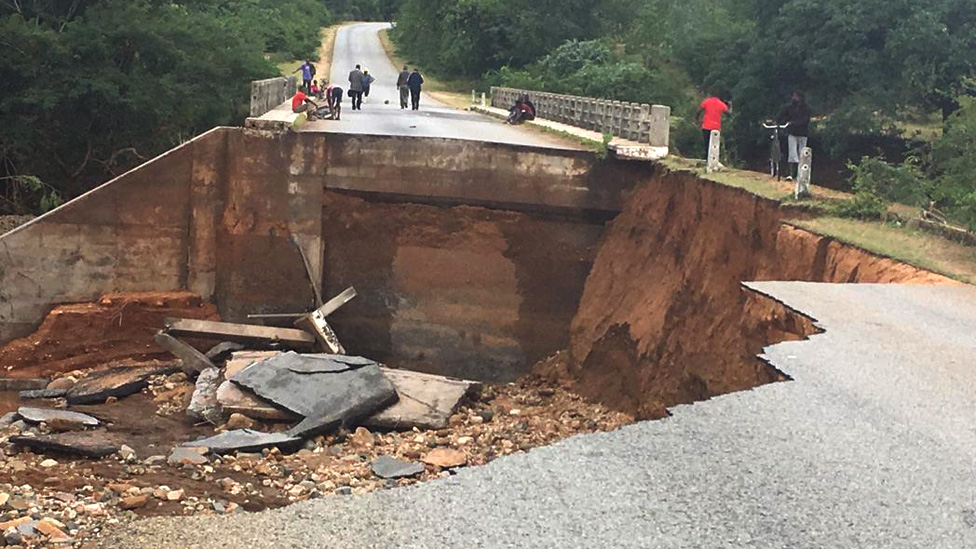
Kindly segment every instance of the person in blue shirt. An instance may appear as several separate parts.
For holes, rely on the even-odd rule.
[[[316,73],[316,69],[310,60],[306,60],[300,67],[292,72],[297,72],[301,71],[303,82],[303,88],[306,94],[311,94],[311,85]]]

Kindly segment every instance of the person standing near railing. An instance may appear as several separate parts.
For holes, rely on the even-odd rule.
[[[786,129],[788,136],[788,160],[790,167],[790,172],[786,178],[792,180],[798,177],[799,167],[802,152],[806,148],[809,134],[809,126],[812,115],[812,109],[807,105],[804,93],[796,90],[791,97],[791,102],[783,108],[778,118],[779,124],[786,124]]]
[[[400,109],[407,109],[410,95],[410,89],[407,83],[411,75],[408,66],[404,65],[402,70],[398,77],[397,83],[396,85],[399,92],[400,104]]]
[[[704,158],[708,159],[708,152],[710,141],[712,131],[721,131],[722,121],[722,116],[727,113],[731,113],[732,107],[731,97],[726,93],[724,101],[716,95],[710,96],[703,101],[700,106],[699,119],[700,119],[703,138],[704,150]]]

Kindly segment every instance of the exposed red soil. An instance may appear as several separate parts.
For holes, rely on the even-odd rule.
[[[737,189],[703,181],[688,173],[661,172],[636,192],[608,229],[587,283],[572,328],[571,342],[565,368],[576,392],[641,417],[660,417],[666,407],[750,388],[782,378],[780,373],[755,358],[764,346],[774,342],[805,337],[815,330],[809,320],[768,299],[753,295],[741,287],[742,281],[769,280],[798,280],[828,282],[883,282],[950,283],[954,281],[780,223],[787,213],[776,203]]]
[[[165,358],[169,356],[153,342],[153,335],[162,328],[167,317],[219,320],[216,307],[195,294],[184,292],[154,292],[144,293],[107,294],[94,303],[79,303],[56,306],[32,335],[11,342],[0,349],[0,367],[4,376],[21,378],[48,377],[54,374],[89,368],[124,359],[148,360]]]

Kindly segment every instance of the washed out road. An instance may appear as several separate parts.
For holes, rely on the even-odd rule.
[[[330,547],[417,548],[472,547],[579,548],[614,547],[643,548],[976,548],[976,427],[976,288],[969,286],[855,285],[767,282],[749,285],[816,319],[825,332],[804,340],[767,347],[765,358],[794,379],[674,409],[670,419],[635,424],[613,432],[579,436],[520,455],[502,458],[482,467],[465,469],[449,479],[361,496],[336,496],[263,513],[232,516],[154,519],[123,526],[103,547],[148,548]]]
[[[330,80],[344,89],[341,121],[323,120],[307,124],[301,131],[450,138],[560,148],[579,148],[565,141],[539,132],[509,126],[498,120],[482,115],[455,109],[434,100],[425,92],[422,97],[420,111],[400,110],[399,95],[396,84],[401,67],[394,67],[386,53],[378,35],[379,31],[390,26],[388,23],[365,23],[341,27],[337,33]],[[370,96],[364,100],[363,111],[353,111],[348,93],[348,75],[358,63],[376,79],[372,86]]]

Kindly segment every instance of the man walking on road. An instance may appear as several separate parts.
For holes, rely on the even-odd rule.
[[[357,64],[354,70],[349,73],[349,96],[351,97],[352,107],[353,110],[361,110],[364,86],[364,75],[361,69],[361,65]]]
[[[410,89],[407,84],[411,74],[407,65],[403,65],[403,69],[399,75],[396,86],[399,92],[400,102],[400,108],[405,110],[408,106],[408,102],[410,93]]]
[[[412,110],[419,110],[420,97],[424,80],[416,67],[407,80],[407,85],[410,91],[412,103]]]

